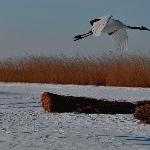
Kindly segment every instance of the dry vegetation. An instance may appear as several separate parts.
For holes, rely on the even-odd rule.
[[[71,84],[94,85],[105,85],[118,86],[139,87],[150,87],[150,59],[148,58],[137,56],[133,56],[107,57],[101,57],[103,58],[95,57],[75,57],[67,58],[63,56],[61,57],[41,57],[29,56],[31,57],[20,59],[8,59],[0,61],[0,81],[5,82],[18,82],[41,83],[48,83]]]

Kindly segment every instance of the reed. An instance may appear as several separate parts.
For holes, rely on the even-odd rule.
[[[47,57],[31,56],[26,58],[18,59],[4,59],[0,61],[0,82],[17,82],[40,83],[45,83],[68,84],[92,85],[116,86],[139,87],[150,87],[150,59],[140,56],[131,56],[109,57],[80,57],[81,56],[75,57],[67,57],[63,56],[59,57]]]

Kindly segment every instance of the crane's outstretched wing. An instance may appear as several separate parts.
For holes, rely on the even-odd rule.
[[[92,28],[93,36],[97,36],[95,37],[100,36],[101,33],[104,28],[109,20],[112,16],[102,16],[104,17],[100,17],[99,21],[94,22]]]
[[[112,38],[112,40],[116,43],[117,49],[122,50],[120,51],[125,50],[129,49],[128,48],[128,39],[127,32],[125,28],[121,28],[123,29],[120,29],[110,34],[109,34]]]

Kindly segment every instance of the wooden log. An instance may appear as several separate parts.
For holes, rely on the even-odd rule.
[[[144,101],[139,101],[135,102],[136,107],[145,106],[143,105],[150,104],[150,99],[149,101],[147,100],[142,100]]]
[[[102,99],[104,100],[99,100],[92,98],[82,97],[78,97],[59,95],[47,92],[44,92],[41,97],[41,100],[42,106],[46,112],[56,112],[60,113],[69,112],[90,113],[94,113],[113,114],[129,114],[134,112],[136,106],[137,105],[132,103],[121,101],[123,102],[115,101],[109,101]]]
[[[150,124],[150,104],[145,104],[147,105],[143,105],[141,106],[136,108],[134,114],[133,114],[135,118],[139,120],[144,123]]]

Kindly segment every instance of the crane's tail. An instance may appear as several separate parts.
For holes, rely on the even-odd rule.
[[[73,39],[75,41],[82,39],[89,36],[93,34],[92,30],[91,32],[90,30],[89,32],[75,36]]]

